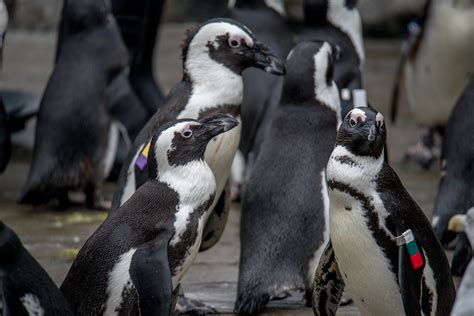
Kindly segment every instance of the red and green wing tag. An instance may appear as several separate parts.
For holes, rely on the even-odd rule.
[[[135,163],[136,166],[141,170],[142,170],[145,168],[147,164],[147,160],[151,142],[148,142],[140,154]]]
[[[402,235],[396,238],[397,245],[400,246],[404,244],[405,244],[406,247],[409,254],[413,269],[417,269],[423,266],[423,260],[419,249],[415,239],[413,233],[410,228],[409,230],[405,231]]]

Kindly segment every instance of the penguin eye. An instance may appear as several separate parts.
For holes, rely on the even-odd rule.
[[[355,119],[350,118],[349,123],[350,127],[355,127],[357,125],[357,121],[353,120]]]
[[[185,130],[181,132],[181,135],[185,138],[189,138],[191,137],[193,133],[192,134],[192,130],[188,129],[185,129]]]
[[[235,38],[231,38],[230,40],[229,38],[229,46],[232,48],[238,48],[240,46],[240,42],[236,39]]]

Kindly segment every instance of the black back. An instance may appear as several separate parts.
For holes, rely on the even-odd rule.
[[[150,180],[140,187],[128,201],[121,207],[119,212],[112,213],[87,241],[79,253],[61,286],[61,290],[68,301],[75,314],[92,315],[99,314],[104,311],[100,308],[106,300],[106,292],[109,274],[118,261],[120,256],[134,247],[136,248],[155,239],[161,240],[166,244],[174,232],[173,223],[176,206],[179,202],[178,194],[166,185],[155,180]],[[128,305],[123,309],[134,311],[138,309],[136,292],[132,291],[126,299]],[[170,261],[170,265],[172,268],[174,262]]]
[[[63,34],[59,56],[43,96],[38,115],[33,158],[28,179],[21,194],[20,202],[36,204],[43,203],[63,192],[72,189],[77,189],[98,182],[98,169],[105,153],[110,123],[106,105],[106,90],[110,82],[123,68],[126,62],[127,55],[116,26],[111,18],[104,1],[86,0],[68,0],[64,11]]]
[[[286,74],[281,102],[275,110],[270,127],[244,190],[242,205],[241,232],[241,250],[238,291],[236,310],[241,312],[252,313],[262,309],[268,302],[271,296],[280,294],[284,287],[306,289],[309,263],[316,249],[323,242],[324,218],[324,207],[321,193],[322,189],[322,175],[335,142],[337,121],[336,113],[316,100],[314,93],[314,62],[313,55],[320,49],[321,43],[302,42],[294,48],[286,64]]]
[[[0,221],[0,300],[2,308],[0,308],[0,314],[5,315],[29,315],[21,300],[27,294],[34,295],[44,311],[44,315],[73,315],[65,298],[51,279],[47,273],[23,246],[20,240],[13,230]]]

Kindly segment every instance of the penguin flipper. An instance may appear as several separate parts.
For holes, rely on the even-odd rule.
[[[344,291],[345,285],[340,272],[335,258],[335,254],[330,239],[321,257],[315,276],[313,284],[313,309],[314,315],[320,316],[327,315],[335,315],[342,297]]]
[[[229,214],[231,201],[230,196],[230,185],[228,180],[227,182],[216,204],[216,205],[212,211],[204,228],[202,240],[199,251],[204,251],[210,248],[216,244],[220,239],[223,233]]]
[[[398,277],[400,290],[406,316],[407,315],[421,315],[420,296],[421,298],[421,285],[424,268],[413,269],[410,257],[407,248],[403,245],[399,247],[399,258]],[[422,251],[420,251],[423,262],[426,262]]]
[[[137,249],[132,258],[130,269],[130,275],[134,286],[138,294],[140,315],[171,315],[173,306],[173,290],[172,277],[168,257],[168,243],[163,241],[165,238],[158,242],[154,241],[146,244]]]

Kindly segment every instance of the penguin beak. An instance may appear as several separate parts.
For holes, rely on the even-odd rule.
[[[228,131],[232,129],[238,125],[239,121],[231,115],[227,114],[220,114],[213,116],[200,120],[202,130],[199,135],[209,140],[216,136],[220,134]]]
[[[376,124],[372,124],[369,129],[368,141],[373,142],[374,142],[378,133],[377,134],[377,129],[375,125]]]
[[[277,75],[285,75],[285,69],[283,61],[271,52],[270,49],[263,44],[256,41],[252,48],[254,62],[253,66],[261,69],[269,73]]]

